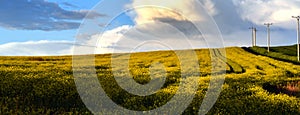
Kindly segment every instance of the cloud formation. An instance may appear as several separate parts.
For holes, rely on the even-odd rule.
[[[68,55],[72,54],[73,41],[54,41],[40,40],[42,41],[37,41],[19,42],[14,42],[0,45],[0,55],[11,56],[40,56],[59,55]]]
[[[69,11],[62,8],[57,4],[43,0],[1,0],[0,3],[0,15],[1,13],[0,22],[0,26],[10,29],[29,30],[41,30],[46,31],[61,30],[65,30],[79,28],[77,27],[81,24],[80,23],[79,21],[83,19],[89,11],[90,10]],[[98,12],[91,12],[87,18],[90,19],[98,17],[105,16],[105,15],[97,13]]]
[[[129,26],[127,25],[118,27],[114,29],[104,32],[103,36],[100,36],[97,34],[91,37],[86,37],[78,39],[78,43],[89,44],[86,46],[96,46],[95,42],[98,42],[95,54],[96,53],[128,52],[143,51],[168,50],[190,49],[195,48],[205,48],[209,47],[207,43],[211,43],[211,45],[216,42],[216,38],[212,37],[214,35],[207,35],[205,36],[212,39],[204,39],[201,33],[196,26],[196,24],[201,25],[208,28],[203,29],[209,29],[207,22],[207,16],[202,14],[206,12],[212,16],[218,15],[218,9],[215,8],[215,3],[210,0],[201,0],[202,5],[206,10],[199,8],[199,2],[195,0],[189,0],[185,1],[181,0],[167,0],[163,1],[157,0],[147,0],[141,1],[137,0],[133,0],[131,7],[136,7],[133,12],[126,12],[129,14],[136,14],[132,17],[135,22],[135,26]],[[146,8],[142,6],[146,4]],[[217,46],[210,46],[213,47],[219,47]],[[87,51],[82,51],[83,53]]]
[[[255,24],[260,25],[264,23],[265,22],[271,22],[275,23],[274,26],[286,29],[293,29],[294,27],[293,23],[291,23],[292,19],[291,16],[298,15],[299,15],[300,9],[300,1],[298,0],[233,0],[234,5],[238,8],[237,10],[243,20],[249,21]]]
[[[278,29],[272,27],[272,38],[271,42],[273,46],[280,45],[284,45],[293,44],[295,41],[292,36],[293,31],[289,31],[295,28],[292,21],[291,16],[297,14],[300,10],[300,1],[268,0],[231,0],[227,1],[209,0],[199,0],[208,12],[215,20],[223,36],[225,46],[251,46],[251,32],[248,28],[251,26],[255,26],[259,28],[258,35],[258,44],[264,46],[266,43],[265,28],[263,25],[264,22],[273,22]],[[177,49],[184,49],[184,45],[180,46],[180,43],[184,43],[186,36],[179,35],[175,33],[181,32],[189,37],[196,36],[195,39],[190,41],[195,48],[205,47],[207,42],[218,42],[213,39],[203,39],[200,33],[195,32],[196,28],[179,13],[185,12],[186,17],[191,17],[201,22],[202,18],[198,11],[194,9],[194,4],[197,2],[193,0],[188,0],[184,1],[180,0],[167,1],[151,0],[145,1],[133,0],[132,6],[137,6],[146,4],[151,5],[156,5],[165,6],[170,9],[148,7],[135,9],[136,14],[134,20],[137,24],[128,32],[124,33],[122,39],[118,39],[124,43],[122,44],[117,44],[117,39],[113,46],[122,46],[123,50],[126,43],[130,44],[134,44],[134,42],[141,43],[141,41],[153,40],[158,36],[160,41],[174,41],[172,42],[167,42],[177,47]],[[156,50],[157,48],[149,48],[149,50]],[[173,26],[175,28],[171,28],[165,24]],[[279,28],[287,29],[289,30],[283,30]],[[104,42],[105,38],[100,41]],[[123,42],[125,41],[131,41],[129,42]],[[119,47],[115,47],[116,50]]]
[[[193,5],[196,1],[192,0],[166,0],[165,3],[158,0],[133,0],[132,6],[145,3],[143,2],[149,2],[149,4],[162,4],[169,5],[173,10],[151,8],[151,7],[136,9],[133,19],[137,25],[124,25],[104,32],[102,38],[97,34],[88,37],[88,41],[85,43],[81,41],[76,41],[80,44],[86,44],[95,49],[96,53],[126,52],[135,51],[169,50],[172,46],[172,49],[181,49],[190,48],[190,45],[195,48],[207,47],[206,42],[217,42],[212,39],[203,39],[202,33],[197,32],[195,26],[189,21],[179,14],[182,12],[186,12],[186,17],[190,16],[201,22],[202,18],[197,10],[194,9]],[[248,28],[252,26],[258,27],[257,44],[263,46],[267,45],[266,36],[266,29],[263,24],[265,22],[271,22],[275,23],[271,30],[271,42],[272,46],[281,45],[286,45],[295,44],[296,42],[295,20],[290,17],[293,15],[299,15],[300,9],[300,1],[268,0],[200,0],[200,1],[206,9],[214,18],[223,36],[225,46],[251,46],[251,32]],[[59,43],[55,45],[60,44],[56,50],[41,50],[41,52],[36,51],[36,46],[45,47],[40,49],[54,48],[53,41],[46,41],[50,43],[45,43],[38,41],[34,46],[32,42],[16,43],[0,45],[0,49],[1,55],[8,54],[16,55],[18,54],[13,52],[19,52],[18,55],[29,55],[49,54],[71,54],[71,47],[67,45],[63,45]],[[67,13],[58,13],[53,16],[62,21],[73,19],[79,20],[81,16],[70,15]],[[88,11],[70,11],[70,12],[82,14]],[[96,12],[95,17],[92,14],[90,18],[94,18],[99,16]],[[82,32],[81,39],[87,38]],[[187,40],[186,37],[191,37],[196,38]],[[56,23],[50,27],[56,26],[57,22],[52,23]],[[38,52],[34,54],[31,54],[31,52]],[[60,51],[65,53],[56,53]],[[25,44],[30,44],[33,46],[27,45]]]
[[[185,21],[187,16],[190,20],[196,21],[200,21],[204,18],[198,13],[203,12],[198,10],[200,9],[196,7],[199,1],[195,0],[162,0],[164,1],[158,0],[133,0],[132,4],[130,6],[134,7],[146,5],[150,6],[154,6],[152,7],[143,7],[137,8],[135,9],[136,15],[135,19],[134,19],[137,24],[143,24],[149,22],[153,22],[158,19],[164,19],[169,18],[174,19],[180,21]],[[214,7],[214,3],[209,0],[199,0],[202,4],[207,10],[210,15],[216,15],[217,11]],[[183,17],[182,14],[186,14]],[[160,7],[155,7],[155,6],[159,6]]]
[[[201,34],[193,39],[189,39],[185,34],[191,34],[187,33],[181,32],[178,28],[168,24],[161,22],[155,22],[136,26],[125,25],[109,31],[107,31],[101,36],[97,34],[91,37],[92,38],[85,43],[90,45],[88,46],[93,46],[96,40],[97,42],[97,48],[95,48],[95,53],[99,54],[108,53],[117,53],[146,51],[167,50],[174,50],[185,49],[200,48],[207,47],[206,41],[203,40]],[[185,24],[187,22],[182,22]],[[180,21],[179,25],[176,26],[180,26]],[[85,47],[87,46],[82,46]]]

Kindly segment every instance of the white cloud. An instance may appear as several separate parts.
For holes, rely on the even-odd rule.
[[[140,51],[164,50],[177,49],[184,49],[193,48],[208,47],[200,32],[198,32],[195,23],[205,26],[205,19],[208,18],[202,15],[206,10],[211,15],[216,15],[218,12],[214,4],[211,0],[201,0],[200,2],[206,9],[205,11],[199,7],[199,2],[196,0],[163,0],[165,1],[157,0],[133,0],[132,4],[125,7],[138,7],[132,12],[127,12],[128,15],[134,16],[133,19],[135,21],[136,25],[130,27],[128,26],[122,26],[106,32],[104,33],[102,38],[99,38],[99,35],[94,35],[93,39],[90,40],[87,42],[93,44],[95,40],[94,39],[98,39],[98,47],[95,53],[121,52],[129,52],[137,50]],[[152,7],[143,7],[144,5],[150,6]],[[206,41],[216,42],[212,40],[208,40]],[[141,49],[140,45],[143,45]]]
[[[68,55],[72,54],[72,46],[73,42],[71,41],[52,41],[43,40],[39,41],[34,41],[20,42],[16,42],[8,43],[0,45],[0,55],[11,56],[39,56],[58,55]]]
[[[210,15],[214,16],[218,14],[219,12],[215,5],[215,3],[211,0],[199,0],[203,5],[204,7]]]
[[[138,24],[143,24],[149,22],[153,22],[157,20],[158,19],[165,18],[169,18],[178,20],[182,21],[187,19],[185,18],[189,18],[189,20],[198,21],[204,20],[202,19],[204,18],[200,15],[202,11],[198,8],[198,1],[196,0],[145,0],[133,0],[133,3],[130,5],[133,7],[139,7],[135,9],[136,14],[135,21]],[[217,10],[215,9],[214,4],[211,0],[199,0],[206,9],[210,15],[215,15],[217,14]],[[141,7],[145,5],[150,5],[154,7]]]
[[[260,25],[266,22],[271,22],[275,23],[274,26],[283,28],[288,29],[293,29],[295,24],[291,22],[292,20],[291,16],[298,15],[299,15],[300,9],[300,1],[298,0],[233,0],[234,3],[238,9],[237,10],[243,20],[246,20],[258,25]]]
[[[208,39],[203,39],[202,33],[197,31],[197,29],[194,24],[195,23],[206,26],[205,21],[203,21],[204,16],[201,16],[205,11],[194,8],[197,6],[198,2],[194,0],[183,1],[181,0],[164,1],[156,0],[150,0],[142,1],[134,0],[131,6],[149,5],[156,6],[164,6],[168,8],[146,7],[140,7],[135,9],[135,13],[126,12],[131,15],[136,23],[136,25],[132,26],[122,26],[105,32],[102,37],[97,34],[91,37],[86,43],[90,46],[94,46],[97,40],[97,47],[95,53],[127,52],[143,51],[164,50],[183,49],[200,48],[215,47],[213,46],[208,46],[207,43],[214,44],[214,42],[223,42],[210,37],[213,35],[205,35]],[[218,11],[215,7],[215,3],[210,0],[201,0],[202,5],[205,7],[209,14],[213,15],[217,15]],[[195,22],[193,23],[185,19],[186,17],[191,19]],[[81,49],[88,50],[92,50],[91,48]],[[183,17],[181,13],[186,14]],[[83,53],[88,51],[82,51]]]
[[[93,42],[91,42],[92,41],[97,41],[96,47],[97,46],[95,53],[100,54],[105,53],[109,53],[113,52],[114,49],[112,48],[116,46],[116,44],[124,34],[132,28],[132,26],[127,25],[123,25],[125,26],[118,27],[114,29],[104,32],[102,36],[101,36],[97,34],[92,36],[92,39],[89,44],[93,44]],[[97,40],[94,40],[95,39]]]
[[[96,40],[98,44],[95,53],[100,54],[104,53],[131,52],[145,51],[164,50],[186,49],[207,47],[207,43],[203,40],[201,35],[199,35],[193,39],[187,38],[191,36],[186,36],[184,31],[181,31],[177,28],[171,25],[161,22],[151,22],[153,23],[142,24],[144,25],[129,26],[127,25],[119,27],[109,31],[105,32],[102,37],[99,35],[94,35],[90,41],[86,42],[90,45],[93,45]],[[86,52],[85,50],[81,52]]]

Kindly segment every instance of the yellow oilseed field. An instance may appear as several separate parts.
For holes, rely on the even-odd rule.
[[[282,60],[271,56],[254,53],[252,49],[233,47],[225,49],[226,54],[224,54],[218,49],[206,49],[171,51],[161,51],[126,54],[106,54],[94,56],[94,67],[98,80],[108,97],[119,106],[123,107],[130,110],[141,111],[147,111],[156,109],[161,107],[167,103],[177,94],[180,89],[180,83],[183,82],[192,84],[196,83],[198,88],[195,91],[183,88],[187,92],[181,96],[195,93],[195,95],[182,114],[198,114],[202,103],[209,87],[215,87],[209,85],[213,74],[218,74],[212,71],[212,62],[215,61],[215,69],[225,64],[222,72],[226,72],[225,79],[220,93],[216,102],[208,112],[208,114],[300,114],[300,65],[296,62]],[[72,64],[72,56],[58,56],[54,57],[0,57],[0,114],[92,114],[80,97],[74,80]],[[144,96],[135,95],[127,91],[119,85],[115,77],[126,78],[122,84],[127,84],[127,78],[132,78],[139,84],[145,85],[149,83],[153,80],[160,82],[161,78],[166,78],[161,88],[150,95]],[[189,57],[191,52],[195,53],[197,57]],[[175,105],[180,105],[180,102],[174,102]],[[193,59],[197,59],[196,64],[194,63]],[[178,108],[169,107],[170,110]],[[281,50],[274,50],[275,53]],[[86,82],[87,86],[91,82]],[[128,87],[133,89],[136,87]],[[88,74],[86,79],[89,79]]]

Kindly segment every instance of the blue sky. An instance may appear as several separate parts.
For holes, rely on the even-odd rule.
[[[77,32],[81,24],[88,24],[88,21],[97,21],[97,29],[103,29],[107,22],[113,22],[104,30],[105,40],[99,40],[103,43],[98,43],[106,50],[100,48],[101,53],[109,53],[108,49],[114,46],[117,42],[116,36],[125,35],[125,31],[129,31],[137,25],[149,20],[149,16],[155,18],[154,22],[164,22],[158,19],[176,19],[174,23],[182,22],[175,17],[171,17],[166,13],[158,12],[154,12],[150,10],[136,10],[128,14],[119,15],[115,20],[110,20],[116,16],[115,13],[122,11],[128,7],[140,4],[156,4],[161,1],[155,0],[133,0],[105,1],[109,4],[106,6],[101,6],[101,0],[91,0],[87,1],[83,0],[2,0],[0,3],[0,12],[2,15],[0,18],[0,55],[68,55],[72,54],[72,44],[78,36]],[[258,27],[258,45],[266,46],[266,29],[263,23],[268,22],[273,22],[275,26],[271,26],[272,34],[272,46],[285,45],[289,45],[296,44],[296,21],[291,18],[292,15],[300,15],[300,2],[297,0],[292,0],[288,1],[284,0],[230,0],[226,1],[214,0],[199,0],[207,10],[210,15],[214,18],[223,36],[225,46],[251,46],[251,33],[248,27],[253,26]],[[178,10],[187,11],[191,12],[191,15],[197,15],[197,13],[191,9],[192,1],[175,0],[169,3],[171,8]],[[162,30],[163,27],[148,25],[148,28],[139,29],[139,31],[158,33],[162,31],[168,32],[168,29]],[[82,37],[88,37],[98,39],[94,37],[98,35],[102,32],[97,30],[96,33],[90,32]],[[134,36],[128,38],[129,34],[126,38],[133,40]],[[153,28],[158,28],[156,31],[148,29]],[[142,41],[147,39],[145,38],[139,40]],[[53,49],[48,49],[52,47],[56,47]],[[138,34],[133,32],[130,34]]]
[[[76,27],[72,28],[59,29],[57,28],[52,28],[53,30],[45,30],[37,28],[30,29],[18,28],[4,27],[0,27],[0,44],[3,44],[11,42],[24,42],[28,41],[49,40],[74,40],[74,37],[76,34],[78,26],[76,24]],[[9,14],[13,12],[16,12],[22,10],[26,12],[15,13],[17,14],[11,14],[11,15],[7,17],[3,17],[1,18],[6,18],[8,20],[14,20],[19,22],[30,23],[35,21],[34,19],[24,22],[22,18],[26,18],[28,16],[24,16],[27,15],[36,14],[41,12],[33,12],[30,5],[27,6],[22,3],[18,2],[22,0],[13,0],[7,1],[4,0],[5,3],[1,4],[11,8],[0,7],[1,10]],[[44,2],[50,2],[54,4],[56,4],[64,10],[74,11],[83,10],[87,10],[92,9],[95,5],[101,1],[102,0],[90,0],[87,2],[83,0],[48,0]],[[19,3],[19,7],[8,6],[6,5],[10,3],[14,5]],[[79,24],[80,24],[83,18],[83,17],[79,19],[75,19],[78,23]],[[48,14],[39,14],[35,16],[39,16],[46,15]],[[34,3],[27,3],[29,4],[33,4],[34,6]],[[24,1],[26,2],[28,0],[23,0]],[[52,18],[50,17],[44,17],[47,18]],[[53,8],[52,10],[57,10]],[[5,21],[2,22],[5,23]],[[43,23],[44,24],[48,22]],[[15,15],[20,15],[18,16]]]

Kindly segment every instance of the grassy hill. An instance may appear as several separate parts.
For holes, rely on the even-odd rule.
[[[210,51],[206,49],[195,50],[200,68],[199,75],[189,72],[195,70],[194,66],[181,64],[180,60],[190,61],[189,55],[184,53],[189,51],[177,51],[183,54],[183,58],[178,58],[176,53],[171,51],[164,51],[137,53],[131,55],[127,54],[120,54],[114,55],[108,54],[95,56],[95,67],[98,79],[106,93],[115,103],[128,109],[143,111],[154,109],[166,104],[176,93],[179,87],[179,82],[198,82],[199,87],[193,100],[183,114],[197,114],[208,88],[212,73],[211,68],[212,68],[211,61],[224,62],[226,65],[225,71],[227,72],[220,96],[213,107],[207,114],[276,114],[280,113],[285,114],[300,114],[300,100],[298,83],[300,80],[300,65],[290,63],[289,58],[280,58],[281,60],[275,60],[273,55],[265,55],[259,51],[265,48],[258,48],[246,49],[234,47],[235,48],[226,48],[226,56],[217,49]],[[72,68],[72,56],[65,56],[63,57],[0,57],[0,114],[91,114],[81,100],[75,86]],[[114,78],[114,75],[129,77],[122,72],[122,66],[114,68],[111,64],[112,55],[121,60],[129,56],[129,70],[135,81],[141,84],[147,84],[150,80],[150,73],[153,72],[156,77],[166,76],[166,82],[159,91],[149,96],[139,96],[131,94],[120,87]],[[164,75],[160,69],[152,69],[152,64],[157,62],[161,63],[165,71]],[[279,55],[290,56],[292,62],[295,55],[292,52]],[[272,48],[276,53],[288,48]],[[220,57],[216,60],[211,60],[211,56],[215,56]],[[247,52],[251,50],[255,54]],[[111,70],[119,70],[114,72]],[[282,60],[288,60],[287,62]]]
[[[300,64],[300,62],[298,62],[297,57],[297,45],[293,45],[291,46],[284,46],[272,47],[270,48],[270,52],[267,51],[267,47],[257,47],[243,48],[246,50],[252,53],[259,55],[267,56],[278,60],[289,62],[296,64]]]
[[[271,46],[270,51],[275,52],[281,52],[286,55],[293,56],[297,56],[297,45],[293,45],[291,46],[284,46],[272,47]]]

